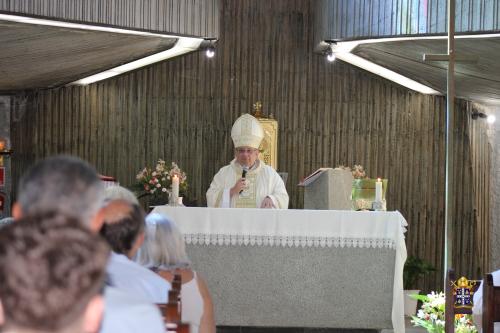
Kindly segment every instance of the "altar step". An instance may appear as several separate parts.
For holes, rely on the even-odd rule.
[[[353,329],[319,328],[308,328],[286,327],[250,327],[228,326],[217,326],[216,333],[378,333],[378,330],[364,329]]]
[[[427,330],[421,327],[416,327],[411,324],[411,318],[407,317],[405,317],[405,333],[425,333],[428,331]],[[380,333],[394,333],[394,330],[392,329],[383,329],[385,330],[381,330]]]
[[[374,330],[366,329],[350,329],[328,328],[308,328],[286,327],[250,327],[228,326],[218,326],[216,332],[219,333],[379,333],[394,333],[393,329]],[[405,318],[405,333],[426,333],[426,329],[419,327],[414,327],[411,323],[409,318]]]

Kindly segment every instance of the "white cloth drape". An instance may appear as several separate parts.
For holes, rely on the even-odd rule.
[[[169,215],[184,235],[187,243],[196,243],[218,245],[251,246],[285,246],[306,247],[318,246],[341,247],[390,248],[395,250],[392,319],[394,332],[404,332],[403,266],[407,255],[404,234],[406,230],[407,223],[399,212],[366,212],[322,210],[273,210],[251,209],[196,208],[158,206],[152,212]]]

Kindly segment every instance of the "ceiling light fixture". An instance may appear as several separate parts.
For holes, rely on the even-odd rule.
[[[380,76],[413,90],[425,94],[437,95],[441,95],[440,92],[428,86],[422,84],[416,81],[395,72],[365,59],[349,52],[337,52],[336,57],[341,60]]]
[[[495,123],[496,119],[496,116],[494,115],[490,115],[492,114],[488,115],[487,120],[488,123],[491,124]]]
[[[410,89],[424,94],[441,95],[440,92],[432,88],[395,72],[368,60],[367,60],[350,52],[363,41],[352,41],[344,42],[327,40],[325,42],[327,49],[326,53],[328,61],[333,61],[334,59],[338,59],[365,70],[385,78]],[[330,53],[334,55],[333,60],[330,60]]]
[[[408,41],[429,40],[447,40],[447,35],[442,35],[438,36],[419,36],[405,37],[383,38],[378,38],[358,40],[348,41],[336,41],[336,48],[340,48],[344,51],[350,52],[359,45],[368,44],[372,44],[392,42]],[[495,34],[477,34],[469,35],[465,34],[461,35],[455,35],[455,39],[475,39],[496,38],[500,38],[500,32]],[[325,42],[330,43],[330,40]]]
[[[334,50],[334,45],[337,44],[333,41],[329,41],[329,46],[326,52],[327,58],[328,61],[331,62],[335,61],[336,57]]]
[[[69,85],[87,85],[99,81],[161,61],[180,55],[198,50],[204,39],[200,38],[183,37],[172,35],[150,32],[96,25],[67,22],[23,16],[6,14],[0,14],[0,20],[27,24],[40,25],[64,28],[103,32],[110,33],[117,33],[121,34],[160,38],[177,39],[176,43],[172,48],[104,71],[67,84]]]
[[[336,57],[335,53],[331,50],[330,49],[327,53],[327,59],[330,63],[331,62],[335,61]]]
[[[211,46],[206,49],[206,56],[209,58],[213,58],[215,55],[215,48],[212,46]]]
[[[390,38],[379,38],[350,41],[336,41],[334,47],[329,39],[323,43],[328,44],[328,48],[334,49],[335,56],[339,59],[383,77],[404,86],[408,88],[425,94],[442,95],[442,93],[436,90],[388,69],[351,53],[358,45],[392,42],[419,40],[446,40],[448,35],[443,35],[441,36],[400,37]],[[499,32],[494,34],[455,35],[455,39],[469,39],[500,38]]]
[[[120,28],[87,24],[67,22],[47,19],[36,18],[27,16],[23,16],[6,14],[0,14],[0,20],[27,24],[40,25],[65,28],[85,30],[94,31],[132,35],[167,38],[179,38],[178,36],[158,33]]]
[[[178,40],[174,47],[162,52],[154,54],[144,58],[139,59],[123,65],[115,67],[110,69],[84,78],[71,83],[68,85],[86,85],[112,77],[158,62],[177,56],[197,50],[203,39],[189,38],[182,37]]]

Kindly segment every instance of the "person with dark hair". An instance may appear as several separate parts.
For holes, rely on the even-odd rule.
[[[168,292],[170,289],[170,283],[160,277],[149,269],[145,268],[131,260],[135,255],[142,244],[144,240],[145,217],[141,208],[124,200],[112,200],[103,209],[103,219],[104,223],[101,229],[100,234],[106,239],[112,250],[111,258],[107,270],[108,275],[112,284],[118,288],[155,303],[167,303],[168,299]]]
[[[52,332],[93,333],[99,330],[104,308],[102,294],[105,277],[105,269],[110,251],[106,243],[75,219],[52,213],[42,215],[33,215],[22,218],[20,222],[5,226],[0,232],[0,300],[3,311],[4,332]]]
[[[104,194],[104,187],[94,168],[84,161],[75,157],[61,155],[44,159],[33,166],[23,175],[18,188],[18,200],[13,207],[13,217],[17,221],[27,214],[42,214],[49,211],[59,212],[77,219],[92,232],[98,233],[103,223],[101,210]],[[105,314],[100,332],[105,333],[141,333],[145,332],[158,333],[164,333],[165,329],[162,317],[157,307],[152,304],[108,284],[105,289]]]

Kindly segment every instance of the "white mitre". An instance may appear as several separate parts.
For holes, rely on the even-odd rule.
[[[242,147],[251,147],[257,149],[259,148],[261,142],[264,137],[264,131],[258,120],[250,114],[244,114],[235,121],[231,131],[231,135],[235,148]]]

